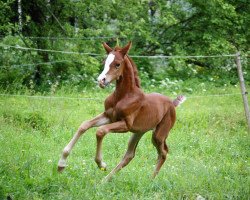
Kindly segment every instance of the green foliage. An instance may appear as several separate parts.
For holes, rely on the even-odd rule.
[[[250,6],[247,0],[218,0],[208,1],[193,0],[171,1],[160,0],[140,1],[131,0],[125,1],[118,0],[112,1],[105,0],[100,2],[91,0],[83,1],[55,0],[46,3],[41,0],[22,0],[22,27],[18,25],[17,1],[6,0],[0,3],[0,33],[2,37],[0,44],[42,49],[49,49],[61,51],[105,54],[100,43],[105,40],[112,46],[126,44],[128,40],[133,40],[133,46],[129,55],[155,55],[159,54],[170,55],[210,55],[233,54],[240,50],[243,55],[249,54],[249,46]],[[85,55],[56,53],[40,51],[19,50],[0,47],[0,81],[1,87],[30,87],[30,83],[34,84],[34,90],[50,90],[53,85],[69,85],[85,87],[93,87],[97,75],[100,71],[102,58]],[[220,83],[224,84],[230,82],[235,83],[235,66],[233,58],[226,58],[202,59],[198,58],[176,59],[155,59],[139,58],[134,60],[142,72],[142,83],[146,86],[156,83],[148,80],[163,81],[167,78],[184,81],[193,78],[200,78],[204,81],[211,78],[218,77]],[[247,60],[244,60],[245,73],[250,73]],[[68,60],[60,63],[52,63],[61,60]],[[53,62],[48,64],[38,64],[38,63]],[[97,37],[109,36],[109,38],[99,38]],[[34,65],[22,66],[26,64],[34,64]],[[76,39],[67,39],[72,37]]]
[[[13,16],[14,15],[12,10],[11,5],[16,1],[14,0],[5,0],[0,2],[0,36],[10,34],[13,29],[15,30],[14,24],[12,22],[11,24],[11,19]]]

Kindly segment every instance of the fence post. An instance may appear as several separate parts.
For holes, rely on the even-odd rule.
[[[240,56],[240,52],[237,52],[236,55],[236,62],[238,74],[240,82],[240,84],[242,95],[244,106],[245,113],[248,125],[248,132],[250,132],[250,114],[248,102],[247,96],[248,92],[247,93],[244,81],[244,77],[243,77],[241,61]]]

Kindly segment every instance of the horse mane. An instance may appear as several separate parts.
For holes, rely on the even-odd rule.
[[[126,56],[131,64],[134,74],[135,82],[136,85],[139,89],[141,87],[140,82],[140,80],[138,74],[138,70],[136,65],[132,59],[133,58],[130,58],[127,54]],[[115,51],[119,51],[122,49],[119,47],[115,47],[114,51],[115,49]]]
[[[129,60],[132,66],[134,74],[135,82],[137,87],[140,88],[141,87],[140,84],[140,80],[138,74],[138,70],[136,65],[132,59],[127,55],[127,57]]]

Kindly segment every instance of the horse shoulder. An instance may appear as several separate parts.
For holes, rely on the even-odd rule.
[[[119,117],[125,117],[133,115],[135,115],[138,110],[142,107],[144,101],[144,97],[145,98],[143,94],[128,94],[127,96],[120,101],[119,101],[115,107],[116,112]]]

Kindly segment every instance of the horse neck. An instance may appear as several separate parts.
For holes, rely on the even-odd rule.
[[[128,56],[127,57],[133,69],[135,83],[138,88],[142,87],[140,85],[140,80],[138,76],[138,71],[136,66],[132,59]]]
[[[128,93],[134,92],[138,87],[136,83],[135,75],[134,71],[134,67],[130,61],[127,56],[126,56],[124,60],[124,66],[123,73],[119,79],[119,80],[116,81],[116,86],[115,93],[118,98],[121,98]]]

